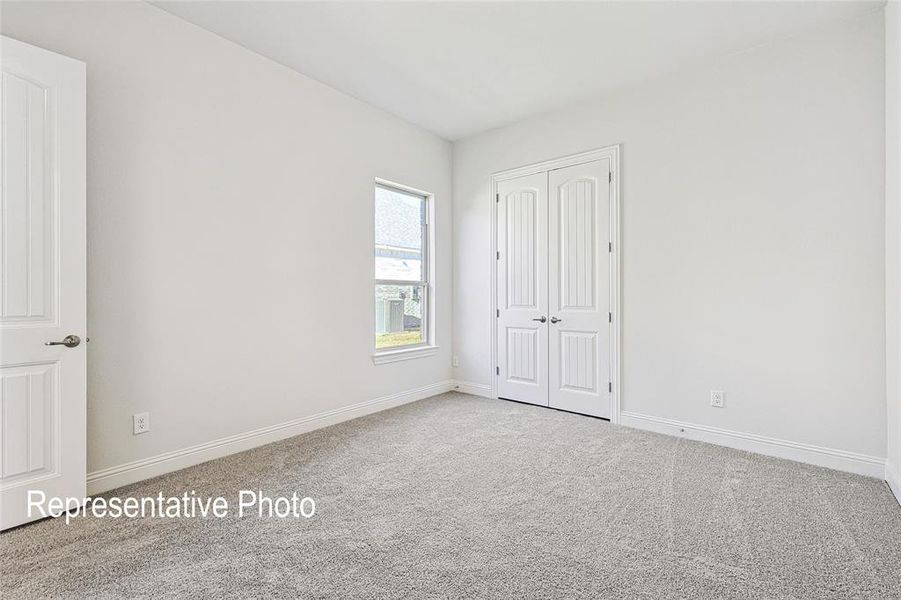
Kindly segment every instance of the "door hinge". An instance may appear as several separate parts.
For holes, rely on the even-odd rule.
[[[496,309],[496,317],[499,318],[500,314],[500,310],[498,309]]]
[[[497,193],[496,196],[496,202],[499,203],[499,193]]]
[[[500,253],[498,250],[496,253],[496,260],[499,260],[500,258]]]
[[[496,368],[496,375],[499,375],[500,374],[499,367],[498,365]]]
[[[612,323],[613,319],[612,314],[612,312],[608,312],[608,323]]]
[[[611,254],[613,250],[613,246],[612,242],[608,242],[608,252],[611,252]]]
[[[608,392],[611,393],[612,393],[612,382],[608,382]]]
[[[612,172],[608,172],[608,183],[611,182],[612,182]]]

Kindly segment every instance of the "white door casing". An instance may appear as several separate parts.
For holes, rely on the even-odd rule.
[[[85,64],[77,61],[0,35],[0,59],[2,63],[0,145],[2,171],[0,241],[0,399],[0,530],[12,527],[41,516],[27,516],[28,490],[40,490],[48,497],[84,497],[86,476],[86,367],[85,100]],[[71,335],[82,338],[78,346],[44,345]]]
[[[492,318],[497,320],[491,329],[492,373],[492,396],[527,402],[610,419],[614,423],[619,423],[621,410],[620,361],[620,191],[619,187],[620,145],[615,145],[496,173],[491,176],[492,228]],[[509,349],[508,321],[515,313],[508,311],[508,280],[511,274],[505,261],[508,255],[509,211],[505,203],[511,190],[526,188],[546,191],[547,205],[534,211],[547,217],[535,235],[540,241],[542,228],[546,231],[547,263],[536,265],[536,274],[543,266],[547,277],[538,284],[537,294],[546,293],[546,302],[537,302],[529,319],[544,316],[549,320],[534,335],[538,346],[532,353],[547,362],[538,368],[536,377],[547,376],[547,396],[542,396],[543,386],[523,386],[522,377],[512,378],[507,368]],[[535,325],[517,324],[517,329],[526,329]]]
[[[497,276],[498,306],[496,315],[498,348],[496,369],[498,396],[546,406],[548,402],[547,353],[547,310],[548,304],[547,285],[547,173],[539,173],[499,183],[496,199],[498,220],[497,235]]]
[[[605,159],[549,171],[548,247],[549,347],[549,407],[606,418],[611,416],[608,385],[610,370],[609,342],[611,313],[610,308],[610,267],[608,255],[610,160]]]

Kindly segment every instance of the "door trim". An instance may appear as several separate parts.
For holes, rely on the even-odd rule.
[[[491,276],[490,283],[490,355],[493,361],[490,366],[491,389],[490,398],[498,398],[498,384],[496,371],[498,342],[497,337],[496,316],[498,307],[497,300],[497,206],[498,182],[604,159],[609,159],[612,177],[610,192],[610,238],[614,246],[610,254],[610,305],[614,320],[610,324],[610,376],[612,384],[611,405],[611,423],[619,424],[621,420],[622,381],[620,371],[621,357],[621,237],[620,216],[621,212],[620,167],[621,143],[601,148],[502,171],[490,175],[490,194],[488,200],[491,208],[490,251]]]

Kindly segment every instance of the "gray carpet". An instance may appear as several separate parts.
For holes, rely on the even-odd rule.
[[[44,521],[0,535],[0,586],[4,598],[207,598],[692,598],[901,598],[901,509],[881,481],[611,425],[603,421],[513,403],[446,394],[116,490],[115,494],[177,495],[192,489],[203,495],[225,495],[236,503],[236,490],[261,488],[271,494],[299,492],[317,500],[317,515],[311,519],[110,520]]]

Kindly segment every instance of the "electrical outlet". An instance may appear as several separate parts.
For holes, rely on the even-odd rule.
[[[455,354],[452,358],[452,366],[455,367],[459,367],[460,365],[459,357],[456,355]]]
[[[145,412],[143,413],[133,414],[133,434],[137,435],[149,432],[150,428],[150,420],[149,413]]]
[[[714,390],[710,392],[710,405],[713,407],[724,408],[725,391]]]

